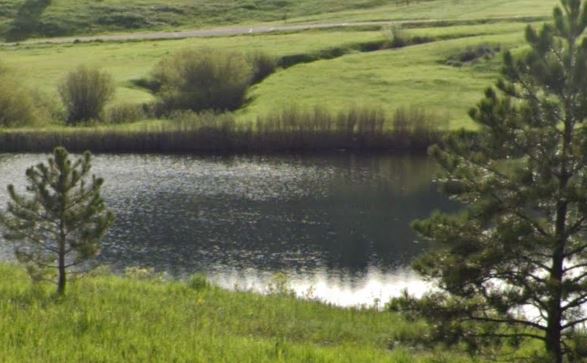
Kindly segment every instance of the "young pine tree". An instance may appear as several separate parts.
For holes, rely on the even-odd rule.
[[[391,307],[402,311],[415,311],[434,321],[438,338],[455,343],[465,341],[478,348],[488,346],[489,341],[517,343],[533,338],[542,342],[547,362],[577,361],[585,358],[585,349],[579,343],[585,340],[587,289],[587,127],[587,41],[584,36],[587,25],[587,4],[579,0],[563,0],[554,12],[554,22],[543,26],[538,31],[529,26],[526,31],[527,48],[517,58],[507,52],[504,58],[503,79],[497,83],[497,89],[488,89],[484,98],[470,114],[480,128],[474,137],[464,133],[451,136],[443,144],[431,150],[445,172],[440,181],[447,193],[468,208],[458,215],[434,214],[430,219],[416,222],[413,226],[422,237],[431,241],[436,248],[416,263],[416,269],[426,277],[438,282],[439,290],[419,300],[406,297],[392,302]]]
[[[30,168],[26,171],[28,195],[19,195],[12,184],[8,186],[10,199],[7,210],[0,219],[3,226],[5,239],[14,243],[16,256],[19,262],[25,264],[32,278],[37,279],[44,277],[50,271],[57,273],[57,293],[61,295],[65,293],[68,269],[79,265],[98,254],[101,240],[113,220],[112,212],[107,211],[100,193],[103,180],[89,175],[91,168],[91,157],[89,152],[84,153],[82,157],[75,161],[70,160],[68,153],[64,148],[58,147],[54,151],[47,164],[42,163]]]

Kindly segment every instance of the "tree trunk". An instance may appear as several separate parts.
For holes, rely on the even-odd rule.
[[[65,291],[66,283],[66,278],[65,255],[66,255],[65,248],[65,229],[62,221],[60,224],[60,231],[58,251],[58,280],[57,295],[64,295]]]
[[[557,206],[555,230],[556,240],[552,256],[552,264],[550,274],[549,289],[550,298],[547,311],[547,325],[545,345],[547,352],[553,363],[563,363],[562,333],[563,309],[562,311],[563,289],[562,285],[564,272],[565,249],[567,240],[565,235],[567,219],[568,207],[567,203],[564,199],[559,201]],[[566,190],[569,178],[567,171],[566,160],[562,166],[563,171],[560,180],[560,191]],[[567,148],[564,148],[565,156]]]
[[[60,295],[64,295],[65,291],[66,283],[66,279],[65,258],[65,252],[60,250],[58,264],[58,281],[57,294]]]
[[[562,282],[563,260],[561,248],[560,248],[554,253],[551,278],[551,282],[553,285],[547,313],[547,325],[545,345],[547,352],[553,363],[563,363],[563,354],[561,337],[562,327],[562,310],[561,306],[562,296]]]

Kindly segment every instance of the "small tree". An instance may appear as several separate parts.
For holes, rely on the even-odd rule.
[[[497,83],[498,90],[488,89],[484,98],[470,114],[480,127],[474,138],[466,133],[450,136],[445,143],[432,149],[432,153],[447,173],[440,180],[446,192],[469,208],[459,215],[434,214],[429,220],[415,222],[414,227],[421,236],[432,241],[436,248],[416,263],[416,269],[426,277],[439,283],[439,291],[417,300],[406,297],[392,302],[391,307],[398,310],[415,311],[431,319],[440,339],[456,343],[464,340],[474,347],[487,347],[489,341],[518,343],[525,338],[542,341],[548,362],[579,361],[585,358],[585,332],[587,293],[587,130],[584,123],[587,118],[587,40],[583,35],[587,25],[587,6],[580,0],[562,0],[562,5],[554,10],[554,25],[544,25],[539,32],[529,26],[525,32],[529,48],[517,60],[508,52],[504,58],[503,80]]]
[[[68,74],[58,87],[58,90],[67,112],[67,119],[68,123],[73,124],[86,121],[101,119],[104,107],[114,96],[115,92],[115,85],[111,76],[106,72],[84,66],[81,66]]]
[[[10,198],[7,210],[0,219],[5,229],[4,238],[14,243],[16,256],[19,262],[25,264],[32,278],[37,280],[45,276],[48,270],[57,271],[57,292],[60,296],[65,292],[68,269],[81,264],[98,254],[101,239],[113,221],[113,214],[107,210],[100,194],[103,179],[93,176],[88,180],[91,167],[91,157],[88,151],[82,157],[73,162],[64,148],[57,147],[46,165],[41,163],[26,170],[28,196],[18,194],[13,185],[7,186]]]

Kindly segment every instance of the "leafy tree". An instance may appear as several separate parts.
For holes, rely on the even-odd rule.
[[[19,262],[25,264],[32,278],[39,279],[45,276],[48,271],[57,271],[57,292],[60,296],[65,292],[68,269],[82,264],[90,258],[95,257],[99,251],[101,239],[113,221],[113,215],[106,208],[100,193],[104,179],[89,175],[91,168],[91,157],[89,151],[75,161],[70,160],[68,153],[64,148],[58,147],[54,151],[47,164],[41,163],[26,170],[28,196],[18,194],[13,185],[7,186],[10,198],[7,210],[0,219],[5,229],[4,238],[14,243],[16,256]]]
[[[80,122],[101,119],[104,107],[114,96],[116,87],[111,75],[106,72],[84,66],[81,66],[68,74],[58,87],[59,94],[67,111],[67,121],[71,124],[75,124]]]
[[[429,219],[415,222],[414,228],[424,238],[432,241],[435,248],[415,264],[416,269],[427,278],[437,282],[439,289],[419,300],[407,296],[390,303],[393,309],[422,314],[433,321],[437,338],[455,343],[465,341],[478,348],[506,342],[519,343],[527,338],[542,341],[548,362],[576,361],[585,357],[584,341],[586,312],[583,306],[587,301],[587,131],[584,125],[587,115],[587,41],[584,37],[587,20],[587,5],[580,0],[563,0],[554,12],[554,24],[545,24],[539,31],[529,26],[526,31],[527,48],[517,58],[508,52],[504,56],[503,79],[485,92],[485,97],[470,114],[480,128],[474,137],[463,132],[448,137],[443,144],[433,148],[432,153],[445,171],[440,181],[446,193],[466,206],[465,211],[457,215],[435,214]]]

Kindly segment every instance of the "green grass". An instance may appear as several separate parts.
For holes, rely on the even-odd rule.
[[[399,107],[420,106],[440,114],[450,113],[453,127],[468,125],[466,110],[477,102],[483,89],[492,83],[497,76],[499,59],[460,68],[444,65],[447,58],[473,45],[491,41],[509,47],[521,45],[524,23],[500,23],[494,24],[408,29],[409,36],[427,37],[439,40],[433,43],[371,53],[355,53],[335,59],[294,66],[275,74],[254,88],[250,94],[251,103],[238,113],[241,119],[252,119],[292,104],[310,107],[320,104],[334,111],[348,108],[349,104],[383,107],[391,113]],[[133,85],[132,80],[148,77],[152,68],[162,57],[180,49],[203,47],[226,49],[260,50],[277,57],[301,54],[311,54],[336,47],[343,48],[384,39],[385,30],[369,31],[316,31],[299,33],[167,41],[54,45],[25,45],[0,48],[0,60],[17,72],[25,84],[56,99],[56,86],[68,71],[80,64],[96,65],[113,74],[119,85],[115,103],[136,103],[153,101],[153,97],[150,93]]]
[[[497,44],[506,48],[518,47],[523,41],[523,35],[519,30],[509,34],[470,37],[407,47],[396,50],[387,50],[365,54],[359,54],[342,57],[334,60],[322,61],[297,66],[272,76],[254,88],[250,95],[253,101],[241,114],[242,118],[248,115],[263,114],[275,109],[280,109],[294,102],[301,107],[306,108],[321,104],[335,110],[352,105],[383,107],[390,112],[401,106],[411,106],[420,107],[438,114],[448,114],[451,128],[468,127],[472,125],[467,116],[467,111],[479,101],[485,88],[493,84],[498,76],[501,57],[462,67],[456,67],[445,64],[448,58],[470,47],[483,44]]]
[[[23,43],[19,45],[0,46],[0,60],[17,72],[23,83],[43,94],[45,98],[58,102],[56,86],[68,71],[82,64],[98,66],[113,74],[118,84],[115,103],[141,103],[154,101],[153,94],[134,85],[133,81],[147,77],[155,64],[163,57],[180,49],[207,47],[211,48],[250,51],[260,50],[279,58],[302,55],[309,59],[319,59],[334,48],[345,50],[340,57],[301,64],[279,71],[251,89],[247,105],[236,113],[239,120],[249,121],[294,105],[308,109],[320,105],[334,112],[347,109],[351,106],[383,108],[390,114],[400,107],[418,107],[450,119],[449,128],[473,128],[466,111],[481,99],[483,89],[493,84],[498,76],[501,56],[460,67],[448,65],[446,60],[469,48],[492,42],[507,50],[522,46],[524,22],[514,20],[519,16],[536,16],[549,13],[557,0],[435,0],[413,3],[409,6],[398,5],[389,1],[364,0],[353,7],[349,1],[299,2],[296,6],[286,0],[288,6],[299,7],[304,14],[315,14],[319,17],[358,20],[381,20],[374,15],[387,19],[445,19],[449,25],[452,20],[485,19],[504,16],[511,19],[476,24],[409,28],[405,30],[408,36],[425,38],[434,42],[404,48],[361,53],[355,50],[358,45],[383,41],[388,30],[380,29],[313,31],[279,34],[139,42],[63,44],[59,45]],[[48,13],[62,9],[81,11],[91,2],[81,2],[74,9],[71,0],[57,0],[47,9]],[[121,1],[105,0],[90,6],[125,6]],[[243,1],[216,1],[214,6],[243,6]],[[177,0],[166,5],[173,6],[187,6],[187,1]],[[140,6],[153,6],[153,0],[143,0]],[[210,6],[214,2],[204,0],[196,6]],[[299,21],[315,21],[320,19],[308,16]],[[258,8],[269,9],[259,1]],[[259,21],[253,17],[249,21]]]
[[[47,36],[129,31],[154,30],[173,30],[223,25],[248,24],[267,22],[295,22],[354,21],[385,20],[443,19],[464,19],[496,17],[534,16],[545,16],[550,14],[556,0],[412,0],[408,6],[403,0],[283,0],[279,1],[257,0],[168,0],[163,3],[159,0],[103,0],[98,2],[90,0],[54,0],[36,20],[36,33]],[[0,0],[0,35],[7,30],[15,16],[19,7],[28,0]]]
[[[382,34],[379,30],[369,32],[309,32],[290,34],[255,36],[244,36],[221,38],[189,39],[169,41],[77,44],[59,45],[23,45],[16,47],[0,47],[0,61],[4,63],[20,74],[21,79],[30,86],[48,93],[54,93],[58,82],[64,77],[66,73],[81,64],[100,67],[113,74],[119,85],[117,99],[126,102],[143,102],[152,100],[152,96],[147,91],[133,87],[130,81],[148,76],[152,68],[162,57],[181,49],[207,47],[219,49],[241,49],[247,51],[263,50],[274,56],[312,52],[329,47],[381,39]]]
[[[89,0],[53,0],[39,19],[38,33],[46,35],[62,35],[150,29],[163,29],[192,28],[219,25],[228,25],[272,21],[304,15],[336,12],[349,9],[372,8],[384,5],[393,4],[396,0],[327,0],[323,1],[305,0],[287,0],[277,1],[255,0],[170,0],[163,2],[156,0],[103,0],[98,2]],[[7,6],[5,19],[9,20],[15,16],[15,9],[27,0],[2,0],[0,6]]]
[[[468,362],[461,354],[438,351],[427,351],[405,348],[389,349],[396,339],[421,335],[426,328],[421,324],[408,323],[395,314],[370,310],[343,309],[284,296],[264,296],[246,292],[231,292],[215,288],[180,282],[165,282],[155,279],[128,278],[105,275],[84,278],[68,286],[65,298],[57,299],[51,296],[54,287],[32,288],[26,275],[21,268],[5,264],[0,266],[0,338],[2,362],[256,362]]]
[[[468,20],[472,19],[485,20],[493,18],[540,17],[551,15],[553,7],[561,3],[557,0],[486,0],[482,1],[476,0],[433,0],[416,2],[412,1],[410,5],[406,5],[404,0],[396,4],[385,5],[378,7],[361,9],[345,10],[338,12],[317,14],[296,18],[295,22],[344,21],[391,21],[426,20]]]

